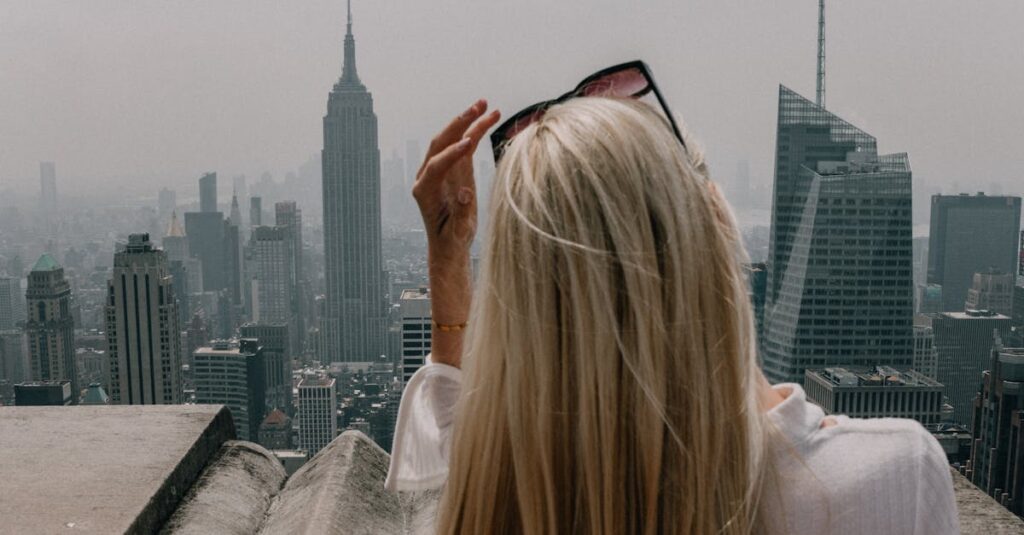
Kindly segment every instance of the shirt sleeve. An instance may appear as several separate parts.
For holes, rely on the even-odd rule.
[[[929,534],[960,534],[957,503],[954,492],[951,469],[944,451],[936,439],[929,433],[923,430],[919,450],[919,470],[916,517],[914,533],[922,535]]]
[[[400,403],[393,440],[390,462],[385,488],[392,491],[426,490],[441,487],[447,479],[450,448],[456,403],[461,390],[462,374],[460,369],[443,364],[431,363],[428,356],[427,363],[411,377],[404,390]]]

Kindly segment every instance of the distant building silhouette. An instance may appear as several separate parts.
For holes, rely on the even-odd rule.
[[[326,292],[326,308],[322,317],[320,357],[321,362],[375,362],[385,352],[387,305],[381,246],[380,160],[376,117],[372,97],[358,77],[350,11],[344,45],[344,62],[342,75],[329,94],[327,113],[323,119],[324,145],[322,155],[323,207]]]
[[[200,204],[200,212],[209,213],[218,212],[217,191],[217,175],[214,171],[210,173],[205,173],[199,180]]]
[[[51,218],[56,216],[58,212],[57,189],[57,180],[55,166],[55,162],[40,162],[40,208],[44,217]]]
[[[165,252],[152,247],[148,234],[131,234],[127,244],[115,254],[112,276],[108,283],[108,294],[106,312],[111,381],[109,394],[113,404],[149,405],[154,404],[179,404],[182,399],[181,342],[177,301],[174,296],[171,274]]]
[[[13,329],[15,326],[15,308],[17,305],[17,294],[20,293],[20,285],[18,279],[2,276],[0,276],[0,331]]]
[[[74,324],[71,312],[71,288],[64,274],[63,268],[48,254],[43,254],[32,268],[29,274],[26,294],[27,306],[27,319],[25,327],[30,357],[32,381],[55,381],[66,380],[70,382],[73,403],[77,403],[80,392],[75,361]]]
[[[987,270],[989,271],[974,274],[972,284],[967,293],[965,305],[965,310],[987,310],[1007,316],[1012,316],[1013,310],[1014,274],[1009,272],[1001,272],[997,270]]]
[[[906,154],[877,155],[875,138],[785,87],[780,87],[776,149],[775,180],[763,341],[763,368],[772,382],[803,382],[804,369],[838,366],[910,366],[913,358],[913,330],[911,173]]]
[[[936,195],[932,197],[928,257],[928,269],[927,282],[942,286],[942,311],[963,311],[965,301],[975,273],[982,273],[992,269],[1008,273],[1016,272],[1018,233],[1020,229],[1021,197],[989,196],[980,193],[974,196],[965,194],[948,196]]]

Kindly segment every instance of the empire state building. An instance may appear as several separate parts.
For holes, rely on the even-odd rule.
[[[372,97],[357,75],[351,12],[349,5],[342,75],[329,94],[327,113],[323,119],[324,145],[322,153],[323,206],[325,255],[326,300],[321,327],[320,362],[376,362],[385,351],[387,302],[381,250],[380,173],[377,120],[373,107]]]

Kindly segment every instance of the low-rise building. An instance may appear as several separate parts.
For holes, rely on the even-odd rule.
[[[804,387],[809,400],[819,405],[829,414],[842,414],[859,418],[873,418],[892,417],[913,419],[925,424],[936,424],[944,419],[943,385],[914,370],[902,371],[886,366],[860,368],[850,367],[838,367],[806,370]]]

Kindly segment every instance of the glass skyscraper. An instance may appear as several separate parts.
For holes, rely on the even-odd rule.
[[[351,13],[350,11],[344,44],[343,73],[329,95],[327,113],[323,120],[324,144],[322,155],[324,235],[325,245],[326,302],[321,328],[320,361],[325,362],[373,362],[385,353],[387,301],[381,249],[380,188],[380,161],[377,126],[372,97],[357,75]]]
[[[878,155],[875,138],[787,88],[780,85],[772,223],[762,345],[764,370],[771,382],[803,382],[805,369],[832,366],[911,366],[913,358],[913,312],[911,171],[906,154]]]

